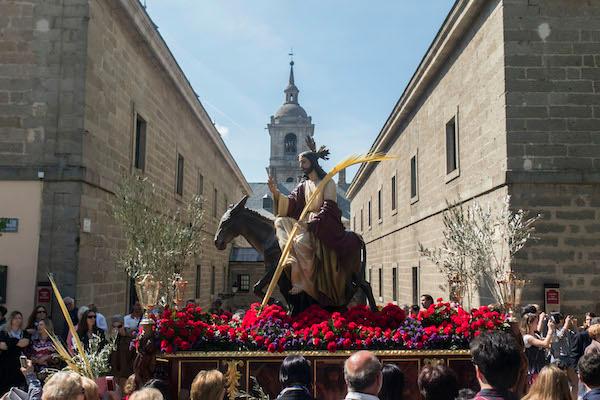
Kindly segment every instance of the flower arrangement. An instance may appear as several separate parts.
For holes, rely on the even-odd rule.
[[[167,308],[159,314],[150,316],[156,321],[156,337],[162,351],[166,353],[189,350],[212,351],[222,351],[257,350],[273,352],[296,350],[325,350],[332,352],[339,350],[380,349],[456,349],[467,348],[469,340],[483,332],[508,328],[505,315],[484,305],[468,312],[459,305],[444,301],[440,298],[426,310],[421,311],[416,317],[407,317],[402,309],[395,305],[389,304],[377,312],[373,312],[365,306],[355,306],[343,312],[330,312],[314,305],[291,318],[282,307],[270,304],[261,310],[259,302],[252,304],[241,320],[232,317],[230,313],[219,315],[207,313],[194,304],[178,311]]]
[[[106,341],[94,334],[89,341],[89,348],[85,350],[85,355],[89,363],[94,379],[104,376],[109,374],[111,369],[110,362],[110,356],[116,347],[115,338],[111,338]],[[83,358],[80,354],[77,354],[72,357],[73,362],[77,365],[80,370],[84,370],[85,366]]]

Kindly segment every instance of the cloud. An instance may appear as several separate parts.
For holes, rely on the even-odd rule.
[[[215,123],[215,127],[216,129],[220,134],[223,138],[228,137],[229,133],[229,128],[226,126]]]

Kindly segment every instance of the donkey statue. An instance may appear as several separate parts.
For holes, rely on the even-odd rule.
[[[245,207],[248,196],[244,196],[238,203],[229,207],[222,217],[215,235],[214,242],[217,249],[222,250],[236,237],[240,235],[244,237],[254,249],[263,254],[266,273],[254,286],[253,290],[256,295],[262,298],[264,294],[263,290],[270,282],[273,276],[281,255],[281,250],[276,235],[274,221],[256,212]],[[361,247],[357,249],[357,254],[346,255],[347,259],[356,259],[360,265],[359,271],[350,275],[349,289],[346,304],[350,303],[359,288],[368,301],[370,308],[375,310],[376,306],[370,284],[365,279],[366,257],[366,248],[361,237]],[[291,281],[284,272],[278,282],[278,286],[293,314],[297,314],[312,304],[317,304],[317,301],[303,292],[296,295],[290,295],[289,292],[292,287]]]

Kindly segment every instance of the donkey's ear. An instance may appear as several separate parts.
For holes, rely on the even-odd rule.
[[[233,211],[236,211],[245,208],[245,205],[249,197],[250,196],[246,195],[233,207]]]

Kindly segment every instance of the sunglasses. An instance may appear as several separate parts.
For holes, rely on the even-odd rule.
[[[46,314],[47,312],[44,310],[37,310],[38,315],[39,314],[42,313]]]
[[[87,318],[90,319],[95,319],[96,317],[96,315],[88,315]]]

